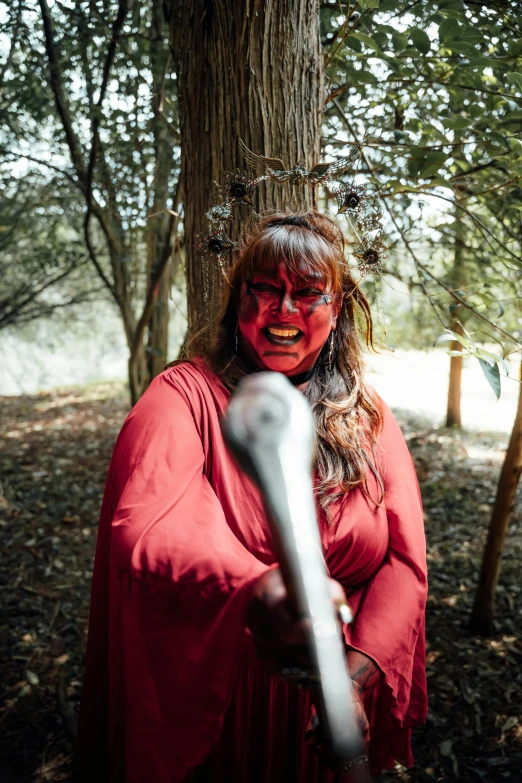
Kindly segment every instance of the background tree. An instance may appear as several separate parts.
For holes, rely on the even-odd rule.
[[[332,151],[359,143],[361,151],[361,172],[381,190],[389,218],[391,257],[387,272],[420,287],[445,331],[436,342],[453,342],[452,414],[461,395],[456,371],[464,353],[476,357],[496,395],[500,395],[500,368],[505,368],[504,357],[520,347],[520,330],[513,302],[520,302],[522,273],[520,224],[522,164],[518,134],[522,112],[522,43],[517,2],[482,3],[442,0],[434,4],[367,1],[349,7],[323,3],[323,40],[328,49],[327,59],[330,90],[325,116],[325,140]],[[519,406],[497,493],[472,620],[473,629],[492,631],[493,599],[499,571],[500,555],[520,474],[521,414]],[[405,271],[404,257],[411,263]]]
[[[517,412],[499,479],[496,497],[483,554],[477,589],[470,621],[470,630],[485,635],[492,635],[495,631],[494,617],[495,611],[495,593],[500,572],[501,555],[513,509],[517,489],[522,471],[522,363],[519,378],[521,382]]]
[[[317,0],[217,0],[211,4],[198,0],[182,4],[169,0],[168,9],[179,87],[179,106],[181,149],[181,181],[184,193],[188,326],[191,331],[209,315],[209,306],[204,300],[204,289],[209,288],[208,301],[215,306],[220,300],[223,284],[219,270],[212,264],[208,282],[204,278],[205,271],[197,245],[197,234],[205,231],[205,217],[214,181],[223,182],[224,172],[247,169],[237,144],[240,137],[257,154],[281,158],[289,167],[300,161],[310,167],[319,160],[324,96]],[[293,196],[289,188],[268,186],[263,189],[263,201],[266,207],[281,207]]]
[[[334,153],[356,143],[361,147],[360,173],[381,190],[389,218],[389,234],[392,251],[388,272],[404,278],[404,258],[409,260],[408,274],[411,282],[419,284],[445,328],[452,325],[455,304],[474,316],[473,325],[477,344],[501,336],[506,342],[506,351],[517,347],[517,337],[500,333],[503,324],[487,290],[475,280],[485,283],[486,273],[508,270],[512,281],[520,268],[520,248],[491,214],[500,203],[515,214],[522,171],[518,140],[515,135],[521,114],[522,50],[516,3],[467,4],[458,0],[442,0],[436,4],[369,1],[347,7],[332,3],[323,3],[322,36],[325,47],[329,88],[325,118],[325,145]],[[445,281],[448,267],[447,244],[454,248],[455,211],[459,211],[474,265],[466,276],[470,290],[453,291]]]
[[[168,45],[168,36],[159,0],[130,3],[126,0],[81,4],[54,3],[51,9],[46,0],[28,4],[16,0],[9,8],[1,30],[10,36],[10,46],[2,66],[3,76],[0,139],[6,156],[16,162],[22,159],[36,167],[48,169],[75,188],[84,205],[83,233],[85,246],[94,269],[119,309],[129,350],[129,378],[132,402],[136,401],[151,379],[166,363],[166,341],[172,252],[177,238],[177,205],[181,194],[176,188],[176,91]]]
[[[61,189],[53,182],[37,177],[21,176],[13,177],[9,171],[0,171],[0,186],[2,190],[0,205],[0,329],[29,322],[52,314],[56,311],[92,299],[98,292],[85,271],[87,256],[81,235],[81,213],[76,202],[70,200],[70,189],[66,186]]]

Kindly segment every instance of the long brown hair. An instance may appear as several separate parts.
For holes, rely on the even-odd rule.
[[[319,272],[326,281],[331,292],[343,298],[334,335],[333,363],[328,362],[329,340],[323,347],[305,394],[309,401],[314,415],[317,440],[316,468],[318,477],[316,489],[321,506],[326,510],[330,502],[343,493],[359,485],[368,494],[367,477],[368,471],[374,474],[380,489],[376,504],[382,500],[383,487],[377,466],[377,442],[382,423],[381,407],[375,393],[364,383],[362,356],[364,346],[373,347],[372,317],[368,301],[351,274],[344,255],[345,243],[341,230],[331,218],[314,210],[297,212],[279,212],[264,218],[245,232],[237,259],[228,275],[230,287],[226,303],[217,321],[198,332],[189,340],[185,352],[185,359],[200,357],[230,390],[249,369],[235,351],[235,335],[237,327],[237,310],[241,287],[256,269],[273,270],[284,260],[292,272],[302,275],[304,269]]]

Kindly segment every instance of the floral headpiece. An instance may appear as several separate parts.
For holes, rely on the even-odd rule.
[[[267,181],[299,187],[306,185],[314,187],[322,184],[337,201],[338,214],[347,214],[359,245],[352,254],[357,262],[362,277],[371,272],[380,277],[387,256],[382,223],[382,212],[378,194],[368,194],[366,185],[355,184],[354,164],[361,154],[357,148],[348,156],[329,163],[317,163],[309,170],[300,162],[288,169],[281,160],[257,155],[247,148],[240,138],[239,143],[242,153],[253,174],[238,170],[234,173],[226,173],[223,184],[215,183],[211,205],[206,214],[208,229],[206,235],[200,238],[198,245],[204,260],[208,263],[215,261],[228,282],[224,261],[226,255],[240,246],[231,238],[229,227],[234,209],[241,205],[247,206],[252,213],[256,214],[253,203],[254,194],[260,182]],[[347,174],[347,181],[336,181]]]

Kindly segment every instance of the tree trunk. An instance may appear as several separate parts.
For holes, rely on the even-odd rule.
[[[162,260],[173,239],[170,234],[173,225],[167,210],[169,199],[172,195],[169,191],[174,159],[173,154],[174,137],[164,114],[164,94],[165,80],[171,56],[169,50],[164,45],[166,24],[164,18],[161,0],[153,0],[152,4],[151,45],[150,50],[152,77],[152,107],[154,114],[153,128],[155,152],[155,166],[153,186],[153,203],[148,215],[147,228],[147,266],[148,286],[156,286],[156,301],[148,327],[147,362],[149,381],[163,370],[167,361],[168,341],[169,306],[172,264],[169,260],[164,267],[159,281],[157,271],[162,269]]]
[[[448,397],[447,404],[446,427],[461,427],[461,388],[462,366],[463,361],[462,356],[450,356],[450,367]],[[454,322],[452,326],[452,331],[462,335],[463,331],[462,325],[458,322]],[[462,351],[462,345],[456,340],[451,343],[451,351]]]
[[[483,554],[480,576],[470,621],[470,628],[473,632],[484,635],[494,634],[494,612],[495,592],[499,575],[501,554],[515,500],[516,492],[522,470],[522,363],[520,369],[520,378],[521,382],[517,412],[505,458],[500,475],[495,503],[490,521],[487,538]]]
[[[450,367],[447,406],[446,427],[461,427],[461,389],[462,367],[463,360],[461,356],[451,356],[450,361]],[[453,289],[460,285],[463,274],[465,229],[462,219],[461,211],[457,208],[454,213],[455,217],[454,260],[450,283]],[[463,328],[461,323],[455,319],[451,330],[463,336]],[[462,346],[456,339],[451,345],[451,351],[462,351]],[[457,189],[456,196],[460,194]],[[463,308],[458,308],[458,313]]]
[[[181,139],[181,180],[184,191],[184,221],[186,244],[186,265],[189,332],[212,316],[212,308],[205,304],[204,285],[209,289],[208,302],[216,309],[222,299],[223,279],[216,264],[211,265],[207,282],[197,247],[197,234],[206,232],[205,217],[214,180],[223,183],[224,171],[247,170],[238,145],[239,137],[257,154],[281,158],[288,167],[300,161],[309,167],[319,160],[323,103],[323,67],[319,30],[318,0],[195,0],[187,4],[168,0],[172,44],[177,67]],[[264,207],[282,207],[290,198],[288,188],[267,186]],[[234,225],[231,233],[236,239],[238,226]],[[243,221],[247,216],[246,210],[240,214]]]

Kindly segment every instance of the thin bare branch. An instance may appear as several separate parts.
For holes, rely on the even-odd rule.
[[[420,261],[396,219],[393,211],[388,203],[388,197],[384,195],[382,197],[390,217],[402,239],[417,269],[421,271],[430,278],[449,294],[457,302],[479,319],[509,340],[518,346],[522,347],[522,343],[511,334],[494,323],[477,311],[474,307],[470,305],[458,294],[437,277]],[[340,104],[335,99],[334,103],[338,109],[340,117],[343,121],[355,140],[357,140],[356,134],[349,121],[346,117]],[[421,284],[436,315],[444,327],[447,328],[440,316],[426,288],[421,280]],[[361,152],[370,173],[372,173],[372,166],[363,148]],[[458,207],[460,206],[456,201],[444,197],[440,197]],[[469,213],[469,210],[464,209],[464,211]]]
[[[73,164],[80,183],[85,188],[86,180],[86,171],[80,142],[74,130],[67,99],[65,93],[61,69],[55,46],[52,17],[46,0],[38,0],[40,6],[45,36],[45,45],[49,66],[50,85],[54,95],[56,107],[60,117]]]
[[[182,199],[182,187],[181,182],[179,179],[173,201],[174,209],[169,211],[170,215],[168,234],[163,254],[154,276],[151,276],[143,309],[135,331],[133,337],[133,342],[131,348],[131,359],[135,356],[137,351],[143,340],[143,335],[146,327],[150,321],[159,290],[161,279],[172,253],[173,240],[177,232],[177,228],[179,220],[178,206]]]

